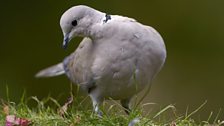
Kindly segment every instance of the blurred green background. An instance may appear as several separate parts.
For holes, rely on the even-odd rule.
[[[80,4],[84,4],[105,12],[112,14],[117,14],[132,17],[144,24],[152,26],[160,32],[164,39],[167,47],[168,55],[166,63],[164,67],[153,83],[150,94],[147,98],[147,102],[154,102],[162,106],[170,104],[175,104],[179,113],[184,113],[189,105],[191,111],[195,109],[206,100],[208,100],[207,105],[200,112],[202,117],[207,117],[211,111],[217,112],[219,109],[224,107],[224,76],[224,5],[224,0],[171,0],[167,1],[163,0],[140,0],[136,1],[122,0],[124,1],[116,0],[111,1],[99,0],[42,0],[35,1],[25,0],[19,1],[5,1],[0,4],[0,63],[0,97],[6,99],[6,85],[8,86],[10,98],[14,101],[18,101],[25,89],[28,96],[35,96],[42,98],[50,94],[55,98],[62,94],[64,98],[69,95],[70,83],[68,79],[64,76],[46,79],[38,79],[34,78],[35,73],[39,70],[62,61],[63,58],[71,53],[78,45],[81,39],[75,38],[66,51],[62,49],[62,44],[63,36],[59,24],[59,20],[64,11],[72,6]]]

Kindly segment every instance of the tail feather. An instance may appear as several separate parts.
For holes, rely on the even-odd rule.
[[[65,74],[64,68],[63,67],[63,63],[58,63],[60,64],[57,64],[48,68],[42,70],[38,72],[35,76],[37,78],[51,77],[58,76],[64,74]]]

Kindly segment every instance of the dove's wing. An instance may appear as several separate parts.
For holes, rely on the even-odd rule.
[[[58,64],[57,64],[53,66],[49,67],[38,72],[35,76],[35,77],[40,78],[48,77],[52,77],[61,75],[65,73],[63,66],[63,65],[64,64],[60,63]]]

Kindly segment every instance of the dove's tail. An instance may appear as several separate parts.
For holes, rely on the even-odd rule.
[[[38,73],[34,76],[38,78],[51,77],[58,76],[64,74],[65,74],[64,67],[63,68],[63,63],[58,63],[60,64],[57,64],[48,68],[42,70],[38,72]]]

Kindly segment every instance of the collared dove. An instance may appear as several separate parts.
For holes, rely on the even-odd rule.
[[[163,39],[157,31],[151,27],[142,24],[131,18],[115,15],[109,15],[84,5],[78,5],[67,10],[61,17],[60,24],[64,37],[63,47],[66,48],[71,39],[77,36],[84,37],[77,49],[69,56],[64,59],[63,62],[39,72],[35,77],[48,77],[66,74],[69,79],[74,83],[78,85],[88,93],[93,103],[94,111],[100,115],[99,105],[106,99],[111,98],[116,100],[120,100],[122,105],[126,111],[130,109],[129,104],[132,97],[145,88],[150,85],[150,83],[155,76],[160,70],[164,63],[166,58],[166,50]]]

